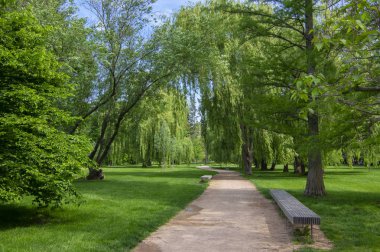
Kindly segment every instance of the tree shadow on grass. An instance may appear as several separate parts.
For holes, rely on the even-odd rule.
[[[278,173],[270,173],[262,174],[264,173],[257,174],[257,173],[252,176],[254,177],[246,177],[255,180],[270,180],[277,179],[275,180],[282,179],[286,179],[284,180],[291,179],[296,179],[294,180],[301,179],[306,179],[306,175],[299,175],[291,173],[286,174]]]
[[[325,204],[325,203],[332,206],[346,205],[352,208],[363,206],[376,206],[380,208],[380,192],[373,192],[365,191],[361,192],[349,190],[339,191],[332,190],[328,190],[326,196],[319,198],[315,198],[303,196],[303,193],[298,191],[293,191],[289,191],[299,196],[302,200],[316,204],[322,203]]]
[[[358,245],[356,251],[374,251],[378,249],[380,245],[379,239],[380,219],[378,213],[380,210],[380,192],[360,192],[349,190],[339,191],[329,190],[327,196],[320,198],[309,198],[299,194],[299,192],[291,192],[306,205],[321,216],[322,227],[326,228],[328,237],[332,239],[336,245],[338,250],[344,251],[351,250]]]
[[[111,176],[125,176],[144,177],[148,177],[153,178],[151,177],[158,178],[156,177],[169,178],[196,178],[201,176],[207,173],[208,174],[216,174],[216,172],[204,171],[171,171],[165,170],[167,171],[158,172],[160,171],[152,172],[130,172],[126,171],[120,172],[121,171],[113,172],[114,171],[110,172],[105,171],[106,181],[107,179],[107,174]]]
[[[263,180],[276,178],[277,179],[284,179],[295,178],[293,179],[300,178],[305,178],[308,176],[306,175],[302,175],[296,174],[292,172],[285,173],[281,171],[254,171],[253,179],[254,178],[263,179]],[[330,169],[325,171],[325,176],[328,176],[333,175],[331,176],[340,175],[366,175],[372,171],[364,170],[350,170],[346,171],[338,170],[330,170]],[[373,170],[373,172],[378,172],[374,170]]]
[[[16,227],[40,226],[42,226],[47,223],[48,223],[50,219],[50,215],[47,211],[38,209],[36,208],[17,205],[10,204],[8,205],[0,205],[0,230],[4,230]]]
[[[367,173],[366,169],[365,171],[339,171],[329,170],[325,172],[325,175],[366,175]]]
[[[225,170],[238,171],[242,171],[244,170],[240,167],[236,166],[210,166],[210,168],[215,169]]]
[[[371,192],[367,191],[363,192],[348,190],[343,191],[329,190],[326,196],[322,197],[308,197],[303,194],[303,190],[295,189],[290,189],[282,188],[302,202],[313,210],[317,209],[321,210],[327,214],[325,215],[330,215],[335,214],[342,215],[343,213],[336,209],[347,209],[361,216],[363,216],[366,207],[377,207],[380,211],[380,192]],[[271,199],[268,188],[264,188],[263,193]],[[353,216],[346,216],[347,219]],[[371,222],[374,221],[370,219],[367,221]]]
[[[164,203],[171,203],[176,197],[178,195],[191,193],[193,191],[203,191],[203,185],[197,182],[195,183],[184,184],[179,182],[170,182],[166,181],[158,182],[139,180],[135,180],[132,177],[131,180],[119,180],[115,179],[107,181],[95,182],[82,182],[78,184],[81,193],[96,196],[100,199],[122,200],[134,200],[138,199],[147,200],[152,200]]]
[[[182,208],[201,193],[205,185],[197,183],[192,183],[184,184],[166,181],[152,181],[147,178],[136,180],[138,176],[145,176],[141,174],[135,177],[133,176],[129,179],[120,180],[117,176],[110,176],[109,180],[101,181],[78,181],[75,183],[79,192],[83,195],[84,204],[78,208],[72,206],[68,207],[64,206],[56,210],[42,209],[37,208],[25,203],[21,205],[0,205],[0,230],[6,230],[21,227],[40,226],[70,223],[83,219],[90,219],[105,218],[104,212],[100,211],[93,211],[94,208],[107,209],[114,211],[123,211],[123,206],[129,209],[141,211],[149,211],[156,205],[171,209],[176,208]],[[137,200],[139,205],[133,206]]]

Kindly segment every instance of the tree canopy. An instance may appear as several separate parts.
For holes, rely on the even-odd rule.
[[[48,34],[55,28],[41,25],[30,9],[18,10],[11,4],[1,5],[0,14],[0,34],[1,38],[0,47],[0,80],[1,84],[0,107],[0,133],[2,141],[0,148],[0,199],[6,201],[17,199],[23,196],[31,195],[38,204],[42,206],[51,204],[59,205],[63,199],[77,195],[70,181],[77,177],[83,167],[89,163],[87,157],[90,145],[86,138],[79,136],[67,134],[64,129],[73,122],[75,118],[61,108],[61,103],[71,95],[73,87],[69,81],[69,77],[61,69],[62,65],[53,53],[49,51],[47,42]]]
[[[341,163],[349,165],[360,164],[368,166],[379,164],[380,142],[380,119],[379,2],[374,0],[330,1],[296,0],[254,1],[211,0],[181,9],[171,17],[153,25],[151,20],[153,0],[88,0],[83,2],[92,14],[92,23],[77,16],[77,7],[73,1],[57,0],[38,1],[30,0],[0,1],[0,80],[1,84],[0,107],[0,132],[2,143],[0,147],[0,198],[6,202],[31,194],[41,206],[58,205],[76,194],[72,181],[88,169],[90,179],[102,179],[104,174],[99,169],[102,165],[141,164],[146,167],[156,163],[163,167],[183,163],[212,161],[239,164],[248,175],[254,172],[253,168],[270,171],[282,163],[286,172],[293,163],[295,172],[307,175],[305,196],[323,196],[326,192],[323,180],[323,170],[326,165]]]

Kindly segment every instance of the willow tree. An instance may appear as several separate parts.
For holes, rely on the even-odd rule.
[[[160,166],[164,167],[185,162],[189,163],[194,161],[194,155],[193,144],[189,135],[188,114],[188,107],[185,96],[172,88],[167,88],[155,92],[154,97],[150,96],[139,104],[126,120],[122,127],[120,133],[115,141],[109,157],[113,164],[122,164],[123,162],[142,163],[144,167],[152,166],[152,162],[158,162]]]
[[[156,96],[160,99],[153,101],[150,106],[156,108],[154,113],[147,113],[144,119],[139,126],[140,147],[144,160],[153,160],[158,162],[160,166],[166,166],[174,164],[179,164],[183,162],[192,162],[194,156],[192,143],[189,137],[188,112],[189,112],[185,97],[177,91],[168,89],[164,92],[162,91]],[[152,143],[150,148],[148,143]]]
[[[139,62],[144,60],[144,57],[149,54],[150,50],[145,50],[141,32],[147,22],[146,16],[150,11],[152,0],[143,0],[139,1],[125,0],[112,1],[108,0],[89,0],[84,3],[92,14],[92,18],[94,23],[92,27],[93,31],[92,37],[97,48],[92,52],[99,67],[96,86],[94,88],[89,108],[81,114],[81,118],[76,122],[71,131],[73,134],[77,130],[81,123],[100,109],[120,96],[122,90],[127,88],[126,83],[130,73],[134,71]]]
[[[143,32],[148,23],[147,17],[151,10],[152,0],[120,0],[116,1],[104,0],[87,0],[87,5],[96,21],[94,25],[94,39],[98,49],[94,53],[99,69],[96,84],[89,108],[73,126],[72,132],[76,131],[80,125],[85,130],[87,126],[82,123],[93,117],[99,117],[101,121],[97,130],[97,135],[94,139],[94,147],[89,156],[100,166],[105,161],[120,130],[125,119],[136,106],[149,92],[153,92],[161,85],[166,84],[165,78],[169,76],[172,69],[169,64],[163,63],[166,59],[160,55],[157,33],[148,38],[143,36]],[[90,169],[90,178],[98,178],[96,169]]]
[[[220,162],[231,162],[236,163],[242,151],[241,130],[241,122],[239,116],[240,107],[239,98],[241,94],[238,83],[231,72],[229,57],[236,46],[237,40],[233,38],[228,39],[228,33],[234,29],[226,29],[225,24],[229,27],[233,26],[235,22],[225,22],[222,16],[207,14],[201,5],[197,5],[195,8],[183,9],[178,15],[174,25],[174,37],[178,39],[175,43],[181,46],[179,51],[184,55],[182,64],[186,66],[188,71],[183,74],[192,84],[197,86],[201,96],[201,101],[202,123],[204,128],[203,133],[207,132],[206,142],[207,156],[210,155],[212,160]],[[189,48],[184,48],[187,42],[193,45]],[[191,33],[187,32],[192,25]],[[251,168],[249,166],[248,174]]]
[[[316,196],[321,196],[325,194],[325,189],[323,181],[322,150],[319,138],[319,111],[318,82],[313,77],[318,75],[317,62],[323,55],[317,53],[314,43],[314,36],[318,31],[314,25],[314,22],[316,17],[315,12],[319,5],[311,0],[303,1],[264,1],[260,4],[237,4],[229,3],[222,5],[221,10],[234,15],[241,15],[245,16],[245,24],[246,30],[252,34],[251,37],[264,37],[273,39],[277,45],[283,48],[279,55],[272,55],[274,60],[286,62],[290,79],[277,80],[284,86],[291,86],[287,91],[292,93],[292,98],[303,102],[303,108],[301,112],[305,114],[305,118],[307,122],[308,140],[308,156],[307,154],[309,172],[305,191],[305,195]],[[285,58],[283,54],[290,55],[289,50],[299,59],[290,61]],[[276,2],[272,6],[271,2]]]
[[[255,107],[250,104],[262,91],[253,93],[248,92],[242,77],[245,73],[241,68],[242,59],[248,55],[247,51],[258,54],[253,58],[259,58],[261,47],[267,41],[263,41],[262,45],[250,43],[241,28],[241,17],[227,14],[220,15],[215,9],[215,3],[206,6],[198,5],[193,8],[183,9],[177,15],[172,27],[172,43],[167,46],[173,49],[173,55],[178,55],[184,68],[183,74],[188,81],[199,89],[201,96],[202,123],[207,152],[213,160],[221,162],[241,162],[247,175],[252,173],[254,131],[254,127],[263,128],[259,123],[254,123],[254,118],[259,119]],[[255,86],[257,79],[251,79],[251,85]]]

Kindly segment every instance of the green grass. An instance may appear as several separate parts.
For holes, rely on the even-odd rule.
[[[254,175],[250,178],[253,182],[264,195],[269,198],[269,189],[282,189],[286,190],[302,202],[321,216],[322,222],[321,228],[329,239],[335,244],[334,251],[380,251],[380,169],[355,168],[340,167],[334,168],[331,167],[326,169],[324,178],[327,192],[327,196],[320,198],[310,198],[303,196],[303,192],[306,182],[306,177],[300,177],[290,173],[286,174],[282,173],[280,169],[274,172],[268,172],[254,171]]]
[[[66,206],[62,209],[51,211],[38,211],[27,202],[17,205],[0,206],[0,252],[5,251],[123,251],[131,249],[152,232],[167,221],[203,192],[207,184],[199,184],[199,177],[206,172],[195,168],[181,167],[175,168],[167,168],[164,172],[158,168],[143,169],[139,168],[105,168],[106,180],[100,182],[82,181],[77,183],[78,191],[82,193],[85,203],[80,206]]]

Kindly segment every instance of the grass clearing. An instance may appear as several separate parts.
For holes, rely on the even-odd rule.
[[[90,181],[81,181],[76,183],[79,191],[83,196],[85,203],[78,207],[72,205],[53,211],[38,211],[27,202],[17,205],[0,206],[0,251],[123,251],[131,249],[152,232],[167,221],[203,192],[208,185],[204,183],[199,183],[201,175],[205,175],[205,171],[189,167],[181,166],[163,170],[159,168],[104,168],[106,180],[98,182]]]
[[[306,177],[302,177],[289,173],[282,173],[282,169],[278,168],[275,172],[267,171],[268,172],[255,171],[253,176],[249,178],[266,197],[271,198],[269,194],[269,189],[282,189],[286,190],[311,209],[321,216],[322,220],[321,228],[329,239],[333,242],[335,246],[334,251],[380,251],[380,169],[369,169],[361,167],[352,168],[344,167],[330,167],[325,170],[324,180],[328,195],[322,198],[310,198],[303,196],[303,192],[306,182]]]

